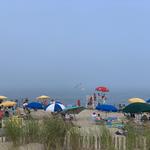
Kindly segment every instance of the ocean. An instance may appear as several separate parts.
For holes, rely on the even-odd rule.
[[[17,90],[14,89],[10,90],[0,90],[0,95],[4,95],[8,97],[10,99],[17,99],[20,101],[21,101],[25,98],[27,98],[31,101],[36,100],[36,97],[42,95],[47,95],[51,97],[53,99],[62,101],[65,104],[75,104],[76,102],[76,100],[80,99],[83,106],[84,105],[85,105],[87,101],[86,98],[89,95],[93,95],[91,94],[96,93],[95,91],[90,89],[86,90],[72,89],[56,89],[58,90],[50,89],[21,89]],[[127,104],[129,98],[138,97],[143,99],[146,100],[150,99],[150,94],[149,90],[131,89],[111,89],[109,93],[107,95],[108,99],[107,99],[106,103],[111,104],[118,104],[122,103]]]

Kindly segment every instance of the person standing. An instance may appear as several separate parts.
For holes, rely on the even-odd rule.
[[[81,106],[81,103],[79,99],[76,101],[76,105],[78,106]]]

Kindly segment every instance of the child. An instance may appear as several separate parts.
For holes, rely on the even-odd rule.
[[[92,114],[92,120],[95,121],[97,116],[97,115],[94,111]]]

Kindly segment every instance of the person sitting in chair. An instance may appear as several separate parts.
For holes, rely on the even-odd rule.
[[[102,120],[101,116],[100,115],[99,113],[96,118],[96,120]]]

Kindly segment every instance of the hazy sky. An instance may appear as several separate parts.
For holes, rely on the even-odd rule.
[[[86,88],[92,88],[98,85],[105,85],[112,88],[145,88],[150,89],[150,22],[149,18],[150,14],[150,4],[149,0],[65,0],[12,0],[14,1],[5,0],[0,2],[0,74],[0,89],[6,89],[13,88],[17,89],[28,88],[72,88],[77,84],[81,82]]]

